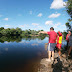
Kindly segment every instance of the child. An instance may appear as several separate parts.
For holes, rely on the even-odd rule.
[[[61,55],[61,51],[62,39],[62,32],[61,34],[59,30],[58,33],[57,42],[56,46],[58,51],[59,57]]]

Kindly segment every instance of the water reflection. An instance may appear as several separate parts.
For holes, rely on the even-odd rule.
[[[38,44],[34,43],[35,44],[30,44],[33,46],[38,46]]]
[[[35,37],[28,37],[30,38],[24,37],[26,38],[18,37],[4,37],[4,36],[0,38],[0,71],[3,72],[37,72],[38,69],[40,65],[40,61],[42,57],[43,59],[46,55],[44,48],[44,41],[46,41],[42,39],[41,41],[41,38]]]
[[[15,42],[21,42],[23,40],[27,41],[28,39],[28,41],[37,39],[42,40],[46,38],[44,37],[37,36],[36,38],[36,36],[32,36],[31,38],[31,36],[27,36],[23,37],[19,36],[7,37],[3,36],[1,37],[0,38],[0,42],[2,43],[6,42],[5,43],[17,41]],[[41,43],[39,40],[38,43]]]
[[[12,37],[14,38],[10,37],[8,38],[6,37],[1,37],[0,40],[1,44],[0,42],[0,71],[3,72],[37,72],[39,68],[40,64],[40,60],[43,58],[47,58],[47,46],[48,38],[44,38],[42,39],[39,37],[28,37],[30,38],[24,37],[26,38],[18,37]]]
[[[48,43],[45,43],[45,49],[47,52]]]
[[[5,48],[5,51],[8,51],[8,48]]]

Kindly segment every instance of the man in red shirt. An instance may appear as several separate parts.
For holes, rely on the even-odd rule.
[[[47,61],[51,61],[51,52],[52,54],[52,60],[54,60],[54,50],[56,45],[57,33],[55,32],[53,27],[51,27],[49,32],[43,31],[42,31],[38,33],[48,34],[49,35],[49,39],[48,48],[48,55],[49,59],[47,59]]]

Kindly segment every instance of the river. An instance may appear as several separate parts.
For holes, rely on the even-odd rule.
[[[46,38],[42,40],[37,38],[28,39],[30,38],[26,39],[24,38],[17,42],[18,41],[8,41],[0,42],[0,72],[37,72],[39,68],[40,64],[40,60],[44,58],[47,58],[47,49],[48,37],[46,37]],[[63,45],[67,43],[65,42],[64,40]]]

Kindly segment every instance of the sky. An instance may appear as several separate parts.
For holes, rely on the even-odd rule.
[[[69,15],[67,14],[65,6],[66,4],[65,2],[68,0],[0,0],[0,27],[4,27],[5,29],[8,28],[16,28],[18,27],[22,29],[23,30],[29,29],[34,30],[40,30],[49,31],[50,29],[50,27],[54,27],[55,31],[62,31],[62,32],[67,29],[65,25],[65,24],[68,20],[69,19]]]

